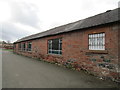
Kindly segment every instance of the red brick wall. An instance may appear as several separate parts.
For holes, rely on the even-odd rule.
[[[32,57],[37,58],[38,58],[51,62],[55,62],[59,63],[63,65],[67,65],[66,62],[70,62],[72,64],[75,69],[79,70],[82,69],[87,71],[88,72],[97,76],[103,77],[107,77],[118,80],[118,30],[117,25],[109,25],[111,26],[106,26],[96,27],[89,29],[72,32],[66,33],[59,35],[47,37],[35,40],[32,40],[32,52],[22,52],[16,51],[17,53]],[[88,50],[88,34],[97,33],[102,33],[100,32],[105,32],[106,37],[105,40],[106,41],[105,44],[106,50],[104,51],[92,51]],[[47,53],[48,46],[47,42],[49,39],[60,38],[58,37],[62,37],[62,55],[52,55]],[[18,44],[17,43],[16,49],[18,48]],[[72,63],[71,62],[72,60],[74,62]]]
[[[120,76],[120,25],[119,24],[117,25],[118,31],[118,69],[119,71],[118,70],[119,74],[119,78]]]

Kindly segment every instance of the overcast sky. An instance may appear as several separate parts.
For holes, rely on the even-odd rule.
[[[2,36],[0,39],[0,40],[4,40],[8,41],[8,40],[12,42],[16,41],[16,40],[29,35],[44,31],[62,25],[76,21],[92,16],[106,11],[106,10],[110,10],[114,9],[118,7],[118,3],[120,0],[0,0],[0,34],[2,34]]]

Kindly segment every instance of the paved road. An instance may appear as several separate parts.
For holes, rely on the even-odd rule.
[[[59,67],[55,65],[40,61],[38,61],[34,59],[26,57],[19,55],[13,54],[12,52],[8,51],[2,51],[3,55],[2,59],[3,61],[3,76],[3,80],[2,84],[3,88],[92,88],[111,87],[117,87],[117,84],[109,81],[104,81],[100,80],[97,78],[93,76],[87,74],[81,71],[82,72],[80,72],[69,70],[65,68]]]

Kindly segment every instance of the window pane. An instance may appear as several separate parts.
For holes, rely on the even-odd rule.
[[[47,52],[52,53],[50,50]]]
[[[49,43],[48,45],[49,49],[52,49],[52,43]]]
[[[23,45],[23,50],[25,50],[26,46],[25,42]]]
[[[28,42],[27,46],[27,50],[30,51],[31,51],[32,47],[32,46],[31,42]]]
[[[59,50],[59,39],[56,39],[52,40],[52,49],[55,50]]]
[[[53,49],[52,53],[55,54],[59,54],[59,52],[58,51],[54,51]]]
[[[62,51],[60,51],[60,54],[62,54]]]
[[[62,50],[62,43],[60,43],[60,50]]]

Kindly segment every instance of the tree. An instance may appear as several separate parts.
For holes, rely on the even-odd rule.
[[[6,42],[4,41],[2,41],[2,44],[6,44]]]

